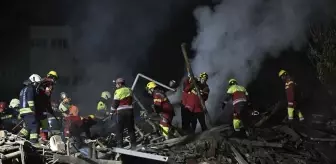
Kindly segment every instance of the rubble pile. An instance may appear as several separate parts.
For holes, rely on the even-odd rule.
[[[276,126],[272,128],[260,129],[255,129],[252,131],[247,132],[248,136],[247,138],[241,138],[233,136],[232,130],[226,126],[222,126],[211,132],[207,132],[193,138],[191,142],[187,142],[188,138],[183,138],[177,143],[176,139],[172,139],[172,141],[166,141],[165,147],[161,145],[151,145],[151,147],[161,148],[157,151],[167,151],[166,154],[170,154],[172,160],[178,163],[237,163],[241,164],[254,163],[271,163],[290,164],[323,163],[328,163],[320,153],[313,148],[315,143],[307,141],[292,129],[286,125],[282,125],[280,126]]]

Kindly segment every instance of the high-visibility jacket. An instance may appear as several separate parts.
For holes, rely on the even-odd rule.
[[[248,100],[248,93],[244,87],[239,85],[232,85],[228,88],[226,96],[224,100],[224,103],[227,103],[231,98],[234,106],[235,105],[240,102],[247,102]]]
[[[34,102],[35,96],[35,90],[33,86],[32,85],[28,85],[24,87],[20,92],[19,101],[20,99],[19,111],[20,115],[23,115],[35,112],[35,100]]]
[[[102,98],[98,101],[97,106],[97,111],[102,111],[100,110],[106,111],[108,107],[107,104],[107,100]]]
[[[133,99],[132,94],[133,96],[132,90],[130,88],[126,87],[122,87],[117,89],[116,90],[114,94],[114,99],[112,105],[112,109],[117,111],[125,109],[132,109],[133,107],[132,103]]]

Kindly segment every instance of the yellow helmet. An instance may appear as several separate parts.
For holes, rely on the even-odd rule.
[[[229,85],[232,85],[237,84],[237,80],[235,79],[230,79],[229,81]]]
[[[57,72],[52,70],[53,71],[51,71],[46,75],[49,76],[53,76],[57,78],[58,78]]]
[[[89,115],[88,118],[94,119],[96,117],[93,115]]]
[[[149,82],[146,87],[146,90],[154,89],[157,85],[153,82]]]
[[[200,79],[208,79],[208,74],[205,72],[204,72],[200,74]]]
[[[288,73],[284,70],[280,70],[278,74],[279,78],[280,77],[285,74]]]
[[[105,99],[106,99],[106,100],[111,98],[111,93],[107,91],[103,91],[101,94],[101,97]]]

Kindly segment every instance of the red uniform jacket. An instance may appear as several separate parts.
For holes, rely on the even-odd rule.
[[[72,130],[77,129],[76,131],[80,129],[80,128],[83,123],[80,116],[69,116],[65,117],[64,133],[66,137],[70,137],[70,134],[74,131]]]
[[[295,85],[296,85],[294,81],[289,77],[285,80],[285,87],[288,104],[288,107],[293,108],[295,108],[296,104],[295,97]]]
[[[182,95],[182,99],[181,101],[182,105],[186,106],[188,97],[189,94],[187,93],[190,92],[192,88],[190,87],[192,87],[191,83],[190,78],[185,78],[183,82],[183,88]]]
[[[166,126],[170,126],[174,113],[174,109],[172,105],[169,101],[169,100],[163,91],[159,89],[155,89],[153,93],[153,98],[155,109],[156,110],[160,110],[155,112],[159,112],[163,118],[161,118],[160,123],[161,125]]]
[[[187,100],[186,107],[187,108],[192,112],[196,113],[203,112],[202,105],[201,106],[201,101],[198,96],[195,88],[193,88],[188,94]],[[207,84],[203,84],[199,83],[196,85],[198,85],[204,102],[208,99],[209,92],[210,92],[209,88]]]

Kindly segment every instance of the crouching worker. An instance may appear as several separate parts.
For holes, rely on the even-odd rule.
[[[160,114],[161,119],[160,122],[160,126],[162,130],[162,134],[167,140],[169,137],[171,126],[172,119],[174,115],[174,110],[172,105],[169,101],[169,100],[163,91],[153,82],[149,82],[146,87],[147,92],[151,95],[152,95],[153,99],[154,111],[159,114]]]
[[[39,142],[38,141],[38,126],[37,121],[35,115],[35,104],[34,100],[36,95],[36,92],[35,92],[37,84],[41,81],[41,77],[36,74],[34,74],[29,77],[29,80],[24,82],[25,87],[21,90],[20,95],[20,107],[19,111],[20,117],[24,120],[25,124],[25,127],[18,133],[22,136],[29,138],[30,142],[35,143]]]

